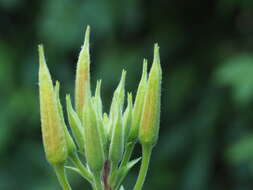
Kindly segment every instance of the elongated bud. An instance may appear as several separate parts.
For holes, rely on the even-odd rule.
[[[59,111],[52,81],[50,74],[45,61],[43,46],[40,44],[38,48],[39,52],[39,60],[40,64],[39,69],[39,82],[40,102],[40,106],[41,122],[43,141],[46,157],[49,163],[54,164],[58,164],[62,163],[66,161],[68,152],[66,143],[64,130],[62,125]]]
[[[124,125],[125,139],[125,143],[128,138],[129,134],[132,121],[132,93],[128,93],[128,97],[127,101],[128,99],[127,103],[128,101],[127,107],[125,111],[123,117],[124,121]]]
[[[56,82],[55,89],[55,94],[58,106],[58,110],[60,115],[61,120],[61,124],[62,124],[64,130],[65,136],[68,152],[69,155],[75,152],[76,152],[76,146],[71,136],[70,135],[65,122],[63,113],[62,106],[60,101],[59,92],[60,88],[60,84],[57,80]]]
[[[116,112],[115,119],[113,125],[112,137],[110,145],[109,154],[109,158],[112,163],[117,164],[121,161],[123,155],[124,149],[124,129],[122,115],[122,111],[120,108],[119,101],[117,110],[114,111]]]
[[[90,63],[89,44],[90,28],[88,25],[86,31],[85,35],[85,39],[84,44],[79,55],[77,66],[76,74],[75,87],[75,107],[78,114],[79,118],[82,118],[82,115],[83,107],[85,103],[84,102],[89,99],[90,95]]]
[[[102,113],[100,113],[99,108],[99,98],[95,96],[96,97],[92,97],[91,100],[95,110],[97,123],[99,132],[100,133],[101,141],[103,145],[103,150],[107,151],[107,140],[105,128],[104,129],[103,122]],[[107,155],[107,152],[105,152],[105,155]]]
[[[83,127],[79,118],[77,114],[74,110],[72,106],[70,95],[67,95],[66,98],[67,112],[69,124],[70,126],[74,137],[80,150],[84,150],[84,132]]]
[[[98,127],[95,110],[94,106],[90,100],[89,100],[85,106],[86,106],[83,113],[84,128],[85,144],[85,153],[87,161],[88,164],[92,171],[97,173],[101,171],[102,170],[105,159],[104,153],[101,136]]]
[[[153,146],[156,144],[158,137],[159,128],[160,116],[160,109],[161,89],[161,85],[162,75],[160,63],[159,52],[159,48],[157,44],[155,44],[154,51],[154,58],[153,62],[149,76],[147,89],[145,97],[144,106],[139,133],[139,138],[140,142],[142,145]]]
[[[148,60],[144,59],[143,64],[143,70],[141,80],[140,80],[136,95],[133,111],[133,115],[131,127],[129,136],[128,140],[129,142],[136,141],[138,137],[138,134],[140,123],[143,110],[144,102],[145,95],[147,87],[147,61]]]
[[[125,94],[125,84],[126,72],[124,69],[122,72],[121,79],[117,87],[114,92],[112,101],[110,109],[110,116],[109,114],[110,119],[109,130],[109,135],[111,139],[113,128],[115,117],[116,114],[118,114],[116,110],[120,109],[121,110],[123,109]]]

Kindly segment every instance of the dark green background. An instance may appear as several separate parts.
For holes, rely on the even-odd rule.
[[[91,27],[91,72],[93,89],[97,79],[102,78],[102,95],[107,112],[113,91],[116,86],[123,68],[128,71],[126,89],[135,94],[142,68],[142,60],[145,56],[151,63],[154,42],[159,42],[163,73],[160,139],[154,151],[144,190],[253,190],[253,4],[252,0],[214,0],[210,1],[170,0],[106,0],[0,0],[0,190],[55,190],[60,188],[52,169],[45,159],[41,140],[38,95],[38,67],[37,44],[44,43],[49,68],[54,79],[60,80],[62,88],[61,95],[63,101],[65,92],[73,94],[75,68],[77,59],[84,36],[84,30],[88,23]],[[90,188],[78,175],[68,172],[74,190]],[[126,190],[130,190],[134,184],[139,165],[130,172],[125,183]],[[140,146],[135,151],[135,157],[139,156]]]

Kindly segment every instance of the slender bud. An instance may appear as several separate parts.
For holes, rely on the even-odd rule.
[[[142,116],[139,133],[139,138],[140,142],[142,145],[153,146],[156,144],[158,137],[159,128],[160,116],[160,110],[161,88],[161,84],[162,76],[160,63],[159,52],[159,48],[157,44],[155,44],[154,51],[154,58],[153,62],[149,76],[146,94],[145,96],[144,107],[143,111]]]
[[[115,119],[113,125],[112,137],[110,145],[109,154],[109,158],[112,163],[117,164],[121,161],[123,155],[124,149],[124,130],[122,116],[122,110],[120,109],[120,105],[118,101],[118,107],[115,111]]]
[[[127,103],[128,101],[127,107],[125,111],[123,117],[124,121],[124,125],[125,139],[125,143],[128,138],[129,134],[132,121],[132,93],[128,93]]]
[[[91,101],[90,99],[89,101],[87,101],[86,107],[83,112],[84,130],[85,142],[85,153],[87,161],[88,164],[91,170],[96,173],[102,171],[103,166],[105,159],[103,147],[102,142],[101,135],[98,128],[98,124],[97,120],[94,106]]]
[[[119,109],[121,110],[123,109],[125,94],[125,84],[126,72],[124,69],[122,72],[121,79],[117,87],[114,92],[112,101],[110,109],[110,116],[109,114],[110,120],[109,129],[109,133],[110,139],[112,136],[113,127],[115,119],[115,115],[118,114],[115,110]]]
[[[75,89],[75,107],[79,117],[82,118],[82,113],[85,102],[88,98],[90,95],[90,63],[89,44],[90,28],[88,25],[86,31],[85,35],[85,39],[84,44],[79,55],[77,66],[76,74]]]
[[[128,142],[134,142],[137,140],[138,136],[138,132],[140,124],[142,113],[143,111],[144,101],[147,85],[147,61],[148,60],[144,59],[143,64],[143,70],[141,80],[140,80],[136,95],[133,111],[133,116],[132,121]]]
[[[59,95],[60,85],[59,81],[56,81],[55,90],[55,94],[58,106],[58,110],[60,115],[62,125],[64,130],[66,141],[68,152],[69,155],[75,152],[76,152],[76,146],[71,136],[70,135],[65,122],[63,113],[62,106],[61,104]]]
[[[79,118],[77,114],[74,110],[72,106],[71,99],[70,100],[70,95],[67,95],[66,98],[67,112],[69,124],[72,131],[74,137],[80,150],[84,150],[84,132],[83,127]]]
[[[96,96],[91,98],[92,103],[94,106],[95,111],[96,115],[96,117],[98,128],[100,135],[103,146],[103,149],[106,150],[107,145],[107,141],[105,129],[103,125],[103,122],[102,113],[100,113],[99,108],[100,106],[99,105],[100,103],[96,93]],[[96,88],[96,92],[97,94],[97,90]],[[107,155],[106,153],[105,151],[105,155]]]
[[[52,81],[50,74],[45,61],[43,46],[40,44],[38,48],[39,52],[39,60],[40,64],[39,69],[39,82],[40,102],[40,106],[41,122],[43,141],[46,157],[49,163],[54,164],[58,164],[62,163],[66,161],[68,152],[67,147],[64,130],[62,125],[59,111]]]

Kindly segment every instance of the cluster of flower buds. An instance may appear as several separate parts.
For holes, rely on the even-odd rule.
[[[123,189],[122,182],[129,171],[141,158],[129,161],[134,147],[137,142],[141,143],[145,150],[151,150],[156,143],[158,137],[160,114],[160,102],[162,73],[160,65],[159,52],[159,47],[155,43],[154,52],[154,58],[150,72],[148,77],[147,68],[147,60],[144,59],[142,75],[136,94],[134,101],[131,92],[126,93],[125,89],[126,71],[123,69],[120,81],[113,95],[109,113],[104,113],[101,97],[101,80],[98,81],[94,95],[92,93],[90,87],[90,64],[89,43],[90,29],[88,25],[85,35],[85,40],[78,59],[75,84],[75,103],[73,108],[70,95],[66,95],[66,108],[68,124],[65,121],[62,106],[59,95],[60,85],[58,81],[54,85],[45,60],[43,46],[39,44],[39,82],[40,102],[41,124],[44,148],[47,160],[55,169],[59,181],[63,189],[66,190],[72,189],[65,174],[65,168],[75,171],[90,182],[94,190],[112,190]],[[147,167],[147,163],[142,163],[139,179],[137,180],[138,186],[133,189],[140,190],[144,180]],[[150,160],[144,156],[150,157],[150,154],[145,154],[144,150],[143,160]],[[79,160],[81,156],[85,157],[85,165]],[[123,105],[127,98],[127,106]],[[71,131],[68,131],[68,125]],[[67,162],[69,159],[71,163]]]

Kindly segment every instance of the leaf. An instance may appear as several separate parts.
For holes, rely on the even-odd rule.
[[[138,158],[133,160],[127,163],[127,165],[122,167],[118,170],[118,174],[116,180],[115,179],[116,184],[116,186],[115,184],[116,189],[120,186],[128,173],[133,166],[138,163],[141,159],[141,157]]]

